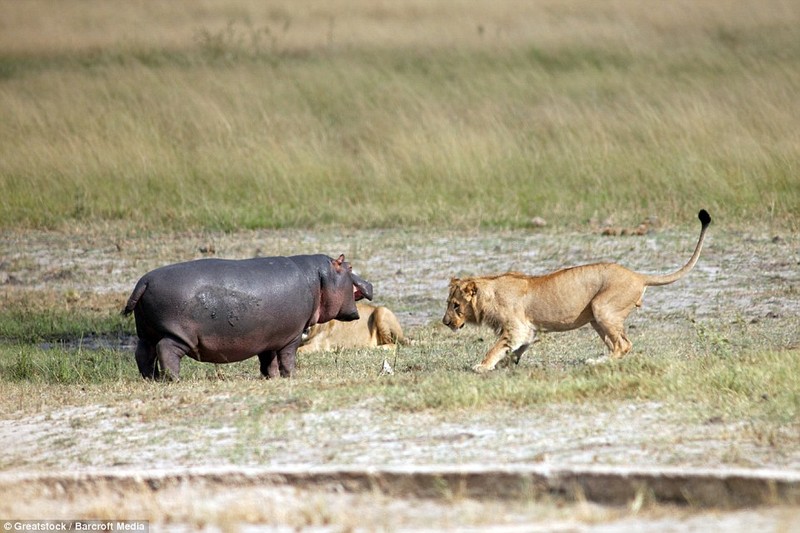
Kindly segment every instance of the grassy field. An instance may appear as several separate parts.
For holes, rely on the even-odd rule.
[[[619,364],[591,366],[585,363],[605,350],[592,329],[543,336],[517,367],[482,376],[470,372],[494,340],[492,331],[468,329],[456,334],[441,326],[448,275],[508,268],[551,270],[558,264],[587,262],[588,258],[616,260],[642,271],[658,271],[688,254],[695,236],[668,230],[643,237],[603,237],[596,235],[547,235],[518,231],[447,234],[401,230],[343,233],[337,230],[144,235],[126,237],[70,235],[53,242],[51,232],[22,233],[15,247],[0,241],[9,258],[6,267],[11,281],[0,290],[0,373],[7,399],[0,407],[0,415],[34,417],[56,401],[62,409],[101,406],[124,410],[131,402],[149,405],[142,421],[164,411],[176,427],[197,428],[197,405],[210,426],[230,427],[232,410],[243,425],[254,428],[269,420],[361,408],[366,401],[380,413],[436,413],[444,418],[482,416],[495,411],[526,412],[555,405],[575,409],[614,409],[617,405],[658,403],[661,410],[702,429],[712,419],[727,428],[723,441],[743,439],[793,462],[800,412],[796,253],[797,238],[745,236],[713,227],[698,268],[676,286],[649,290],[643,307],[628,320],[635,350]],[[293,380],[261,381],[255,358],[239,364],[216,366],[184,359],[181,383],[169,385],[144,382],[138,376],[130,344],[134,332],[133,320],[118,315],[128,295],[113,288],[118,277],[132,285],[138,275],[156,265],[200,255],[199,249],[214,244],[221,256],[248,256],[260,249],[291,255],[318,243],[348,254],[359,272],[375,284],[377,301],[394,309],[416,342],[395,352],[350,350],[304,356]],[[384,357],[395,369],[394,376],[378,376]],[[749,464],[744,452],[732,455],[731,464]],[[236,461],[254,461],[252,453],[231,453]],[[492,254],[479,253],[492,246]]]
[[[261,412],[278,412],[288,405],[293,410],[327,410],[352,406],[370,397],[388,411],[447,411],[522,408],[557,402],[583,402],[662,401],[690,406],[696,420],[708,413],[778,427],[787,423],[794,430],[800,411],[800,359],[795,351],[778,348],[760,348],[749,337],[753,328],[732,328],[725,332],[710,332],[701,324],[689,340],[683,332],[661,334],[648,351],[614,364],[591,366],[583,361],[600,350],[592,333],[548,337],[527,356],[528,364],[484,376],[473,375],[469,370],[488,347],[489,330],[455,336],[441,328],[426,328],[415,331],[419,347],[403,347],[399,353],[364,350],[325,352],[302,358],[297,379],[265,383],[252,380],[259,376],[257,359],[231,366],[206,365],[184,359],[181,384],[163,388],[171,394],[207,394],[210,382],[220,382],[220,392],[229,388],[222,382],[232,380],[245,398],[257,399]],[[16,411],[33,389],[61,395],[66,391],[59,386],[79,386],[91,396],[109,394],[112,402],[150,398],[154,387],[140,379],[129,350],[8,344],[0,346],[0,372],[8,386],[4,408]],[[396,374],[377,379],[384,356],[397,368]],[[85,405],[85,398],[62,399],[61,405]],[[762,336],[775,336],[776,332],[762,331]]]
[[[797,255],[800,226],[800,39],[800,3],[793,0],[676,2],[556,0],[482,2],[337,0],[261,1],[0,0],[0,471],[80,471],[84,469],[307,464],[579,464],[796,469],[800,463],[800,369]],[[246,257],[310,252],[346,253],[355,270],[374,283],[378,302],[393,307],[416,342],[395,352],[346,350],[301,358],[295,379],[262,381],[255,360],[221,367],[185,360],[178,384],[141,381],[129,345],[135,324],[118,313],[138,277],[158,265],[205,256]],[[715,219],[696,270],[677,286],[651,291],[631,321],[634,351],[620,363],[588,366],[604,349],[592,330],[545,336],[515,367],[480,376],[471,372],[494,338],[486,329],[452,333],[440,325],[448,277],[514,270],[536,273],[590,261],[617,261],[644,272],[666,271],[684,262],[694,245],[700,207]],[[631,228],[649,217],[651,232],[644,236],[600,236],[603,225]],[[377,375],[386,357],[395,374]]]
[[[61,2],[0,0],[0,228],[52,228],[111,223],[144,229],[321,227],[524,227],[537,215],[562,228],[615,214],[622,223],[635,223],[652,214],[668,224],[683,223],[686,205],[706,207],[724,221],[798,229],[800,139],[795,118],[800,115],[800,42],[796,37],[800,8],[794,1],[671,3],[570,1],[466,3],[456,1],[379,4],[366,0],[285,2],[143,2],[107,1]]]
[[[796,468],[800,409],[800,360],[797,349],[779,346],[790,336],[774,330],[784,324],[723,327],[698,324],[693,332],[648,330],[637,353],[616,364],[589,366],[584,359],[600,353],[594,333],[586,330],[570,334],[548,336],[517,367],[482,376],[468,370],[484,354],[490,331],[467,331],[457,336],[441,328],[414,328],[417,345],[390,352],[351,349],[303,356],[293,380],[260,380],[256,359],[224,367],[183,360],[181,382],[170,384],[146,382],[138,376],[130,350],[56,347],[8,343],[0,344],[0,373],[4,392],[0,418],[14,424],[22,439],[0,455],[0,469],[16,471],[92,469],[122,466],[147,468],[216,465],[261,466],[304,463],[322,465],[505,464],[551,462],[555,464],[581,463],[582,452],[604,465],[724,468]],[[378,375],[385,356],[394,368],[394,375]],[[488,456],[475,435],[499,433],[487,441]],[[35,447],[24,444],[37,434]]]

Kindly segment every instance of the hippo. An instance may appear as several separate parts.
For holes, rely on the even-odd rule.
[[[202,259],[160,267],[144,275],[137,283],[122,313],[126,315],[134,314],[139,341],[135,353],[138,368],[144,378],[160,378],[159,364],[166,377],[175,380],[179,379],[180,361],[185,354],[196,360],[218,364],[242,361],[255,355],[259,357],[261,374],[268,378],[291,376],[294,371],[296,352],[306,328],[332,320],[351,321],[359,318],[355,301],[373,298],[372,285],[352,272],[352,267],[341,254],[336,260],[322,254],[285,257],[260,257],[242,260]]]

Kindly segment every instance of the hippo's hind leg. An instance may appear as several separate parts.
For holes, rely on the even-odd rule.
[[[278,357],[276,351],[266,351],[259,354],[258,356],[260,364],[260,371],[263,376],[269,379],[277,377],[279,374]]]
[[[299,335],[296,340],[287,346],[277,352],[277,357],[279,370],[281,377],[291,377],[296,365],[296,352],[302,338]]]
[[[188,353],[189,348],[181,342],[173,338],[167,337],[163,337],[156,345],[156,351],[161,368],[164,372],[166,378],[175,381],[179,380],[180,368],[180,361],[182,357]]]
[[[278,357],[278,362],[279,370],[281,377],[291,377],[296,365],[296,350],[292,350],[291,352],[281,352]]]
[[[159,370],[157,362],[156,347],[151,343],[142,339],[139,339],[135,353],[135,358],[140,372],[143,378],[148,379],[159,379]]]

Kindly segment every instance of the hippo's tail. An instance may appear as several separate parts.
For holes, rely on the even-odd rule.
[[[138,282],[129,298],[125,307],[121,313],[123,316],[127,316],[131,314],[134,310],[138,302],[141,297],[145,292],[147,288],[147,283],[143,277]]]

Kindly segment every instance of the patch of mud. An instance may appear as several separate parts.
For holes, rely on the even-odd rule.
[[[138,342],[138,338],[134,335],[119,335],[115,336],[92,334],[91,333],[80,337],[65,337],[55,341],[43,342],[38,345],[42,350],[48,350],[57,348],[71,350],[98,350],[103,349],[123,351],[134,351]]]

